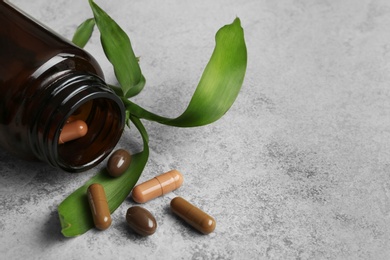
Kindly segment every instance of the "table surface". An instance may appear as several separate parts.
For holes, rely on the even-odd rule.
[[[150,157],[140,181],[175,168],[182,172],[185,180],[180,189],[142,205],[156,216],[158,228],[154,235],[144,238],[133,233],[124,222],[126,209],[136,204],[129,197],[114,213],[112,227],[105,231],[91,230],[77,238],[64,238],[60,232],[57,206],[73,191],[96,173],[97,169],[78,174],[70,174],[41,163],[24,162],[0,150],[0,254],[2,259],[390,259],[390,249],[390,2],[386,0],[307,1],[281,0],[152,1],[98,0],[99,4],[118,22],[129,35],[147,82],[145,90],[133,101],[159,114],[172,117],[179,115],[188,103],[214,47],[214,35],[219,28],[240,16],[245,35],[248,51],[248,69],[243,87],[232,109],[220,120],[210,125],[197,128],[176,128],[145,121],[150,137]],[[12,0],[14,4],[67,38],[71,38],[78,24],[92,15],[87,1],[73,0]],[[214,217],[218,223],[215,232],[205,237],[178,220],[169,210],[169,201],[176,196],[182,196]],[[115,82],[114,74],[101,49],[98,36],[96,32],[86,48],[101,64],[108,82]],[[132,151],[140,150],[137,133],[128,130],[117,146]]]

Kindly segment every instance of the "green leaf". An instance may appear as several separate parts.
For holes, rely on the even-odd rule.
[[[145,79],[142,73],[136,57],[133,51],[129,37],[127,35],[116,22],[95,3],[91,0],[88,0],[93,12],[96,24],[98,26],[101,36],[101,42],[106,56],[113,66],[116,77],[122,89],[124,96],[127,98],[137,95],[143,88],[145,84]]]
[[[128,196],[130,192],[138,180],[146,164],[149,155],[148,138],[147,132],[139,119],[131,116],[130,119],[134,124],[141,134],[143,141],[143,151],[134,155],[130,166],[122,176],[115,178],[109,176],[105,169],[101,170],[99,173],[70,195],[59,205],[58,212],[62,229],[62,234],[67,237],[72,237],[80,235],[86,232],[90,229],[94,227],[92,216],[87,198],[87,188],[93,183],[99,183],[103,185],[108,201],[110,212],[114,212],[119,206]]]
[[[187,108],[179,117],[172,119],[159,116],[146,110],[134,103],[128,100],[124,100],[128,110],[137,117],[159,122],[160,123],[173,126],[188,127],[205,125],[213,122],[217,120],[227,112],[234,102],[242,86],[246,70],[247,62],[247,53],[243,30],[241,26],[239,18],[236,18],[232,24],[226,25],[219,30],[216,35],[216,45],[210,60],[204,71],[194,94]]]
[[[82,48],[86,45],[92,35],[94,28],[95,24],[95,20],[93,18],[89,18],[91,19],[88,19],[78,26],[72,40],[73,43],[79,47]]]

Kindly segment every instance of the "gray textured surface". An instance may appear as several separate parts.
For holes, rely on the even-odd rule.
[[[214,46],[214,35],[218,28],[239,16],[245,31],[249,57],[247,75],[242,91],[232,109],[218,122],[209,126],[191,129],[177,129],[146,122],[150,134],[151,156],[140,181],[174,168],[180,169],[186,179],[182,188],[167,196],[151,201],[144,206],[155,215],[159,226],[156,234],[147,238],[139,238],[127,228],[124,217],[127,208],[134,204],[130,199],[125,201],[113,215],[113,226],[104,233],[94,230],[72,240],[61,236],[56,208],[63,199],[92,175],[94,170],[74,176],[40,164],[23,162],[0,150],[0,259],[284,259],[390,259],[390,251],[390,4],[389,0],[309,1],[288,0],[214,1],[132,1],[118,0],[113,1],[98,1],[122,26],[130,34],[136,54],[141,56],[141,67],[147,80],[146,88],[136,101],[158,113],[170,116],[179,115],[188,102]],[[68,38],[83,19],[91,15],[86,1],[13,0],[15,4]],[[201,235],[181,223],[169,212],[168,205],[173,196],[182,196],[214,216],[217,221],[216,231],[208,236]],[[109,82],[113,80],[113,74],[101,51],[97,34],[86,48],[100,61]],[[126,133],[118,146],[134,151],[140,148],[134,133]]]

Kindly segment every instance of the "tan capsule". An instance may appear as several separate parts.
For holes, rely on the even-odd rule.
[[[170,192],[178,188],[182,185],[183,181],[183,176],[179,171],[175,170],[170,171],[165,173],[138,185],[133,189],[132,193],[132,197],[134,201],[140,203],[144,203],[155,198]]]
[[[170,205],[172,212],[181,218],[190,225],[199,231],[204,234],[208,234],[214,231],[216,226],[216,222],[213,217],[209,216],[209,215],[190,203],[184,199],[180,197],[175,197],[177,198],[172,199]]]
[[[92,214],[95,227],[101,230],[104,230],[111,226],[111,222],[112,222],[108,204],[103,186],[97,183],[89,185],[87,192],[88,200]]]
[[[76,121],[68,123],[64,125],[59,138],[58,143],[61,144],[80,138],[86,135],[88,131],[88,127],[86,123],[84,121],[80,120],[76,120]]]

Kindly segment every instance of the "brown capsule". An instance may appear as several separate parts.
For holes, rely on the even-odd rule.
[[[107,171],[110,175],[114,177],[118,177],[122,175],[128,168],[131,162],[131,156],[126,150],[122,149],[118,149],[111,155],[107,163]]]
[[[100,184],[96,183],[89,185],[87,192],[88,199],[92,214],[94,223],[97,229],[104,230],[111,226],[111,222],[112,222],[108,204],[103,186]]]
[[[180,197],[176,197],[172,199],[170,205],[172,212],[181,218],[190,225],[199,231],[204,234],[208,234],[214,231],[216,226],[216,222],[213,217],[209,216],[209,215],[190,203],[184,199]]]
[[[80,120],[76,120],[76,121],[69,123],[68,123],[64,125],[59,138],[58,143],[61,144],[80,138],[86,135],[88,131],[88,127],[86,123],[84,121]]]
[[[140,203],[144,203],[159,196],[163,195],[172,191],[178,188],[182,185],[183,181],[183,176],[179,171],[175,170],[170,171],[165,173],[138,185],[133,189],[132,193],[132,197],[134,201]]]
[[[133,206],[128,209],[126,215],[126,220],[130,228],[140,235],[143,236],[147,236],[151,235],[155,233],[157,227],[157,223],[154,217],[149,211],[144,208],[137,206]]]

